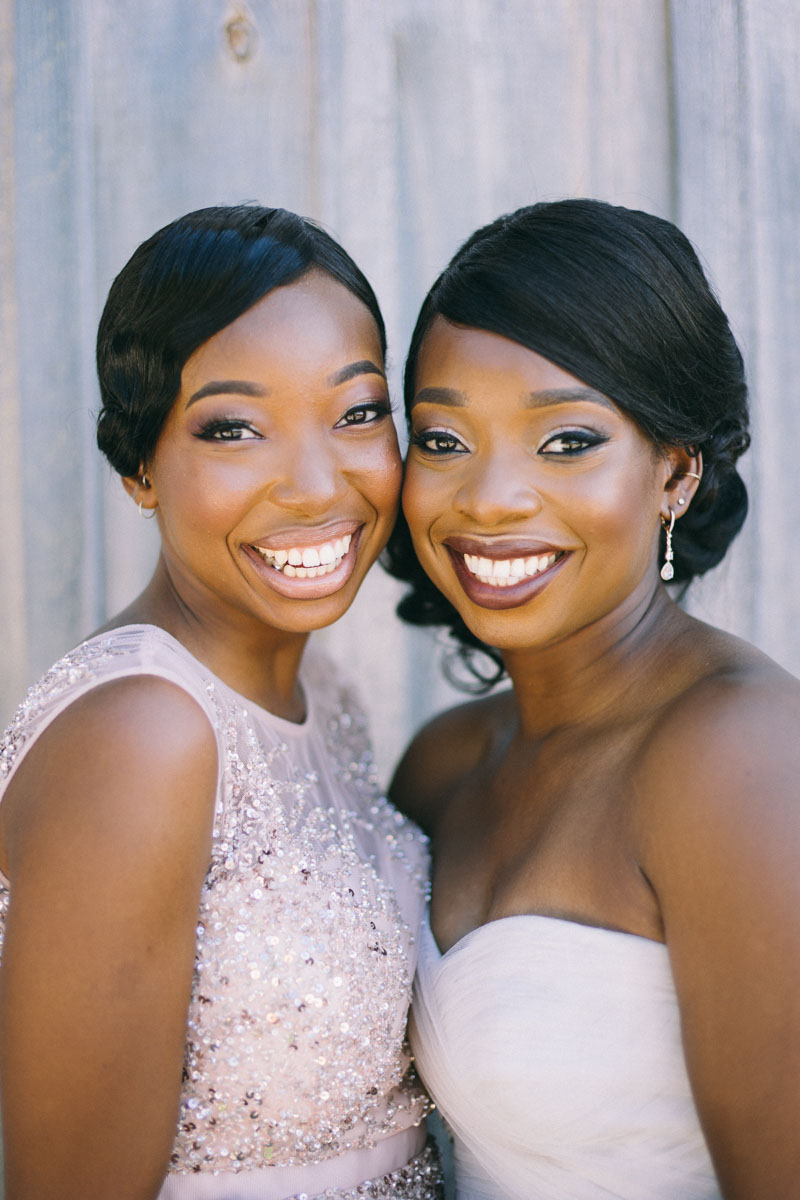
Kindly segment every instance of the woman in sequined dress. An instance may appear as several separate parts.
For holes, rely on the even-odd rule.
[[[440,1195],[439,1172],[424,1135],[425,1099],[411,1072],[404,1032],[426,884],[426,849],[422,835],[379,796],[363,714],[330,662],[305,648],[308,634],[344,614],[389,533],[396,513],[400,466],[384,370],[385,330],[372,289],[347,254],[318,227],[286,211],[243,206],[200,210],[170,224],[138,249],[112,286],[97,338],[102,402],[97,439],[143,517],[156,519],[162,547],[153,578],[139,598],[104,629],[61,659],[30,691],[0,744],[0,1049],[7,1200],[238,1200],[373,1196],[431,1200]]]
[[[669,591],[718,564],[744,520],[748,496],[735,464],[750,440],[742,357],[692,248],[676,227],[653,216],[588,200],[570,200],[521,209],[476,232],[435,283],[420,312],[405,375],[410,437],[403,504],[414,547],[400,526],[391,544],[395,572],[414,585],[400,612],[418,623],[448,626],[483,684],[507,674],[513,687],[459,707],[422,730],[399,769],[392,795],[431,832],[434,864],[431,923],[422,933],[410,1039],[421,1075],[454,1133],[457,1200],[794,1200],[800,1193],[800,803],[800,684],[756,649],[691,617]]]

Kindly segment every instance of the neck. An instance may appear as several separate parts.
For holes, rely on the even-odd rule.
[[[539,740],[560,729],[610,721],[641,708],[643,701],[656,701],[662,679],[667,675],[672,646],[689,620],[659,584],[643,592],[634,592],[621,606],[598,621],[555,644],[540,648],[503,652],[504,663],[513,685],[522,737]]]
[[[153,576],[145,591],[126,609],[110,622],[108,628],[133,623],[154,624],[168,632],[225,683],[248,699],[278,716],[295,721],[302,720],[305,714],[303,697],[298,683],[298,673],[308,634],[280,630],[206,600],[204,596],[189,595],[172,578],[164,560],[160,558]]]

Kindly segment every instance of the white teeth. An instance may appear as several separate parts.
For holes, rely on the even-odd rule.
[[[320,546],[298,547],[276,550],[259,546],[254,547],[259,553],[265,562],[288,577],[312,578],[327,575],[338,567],[348,552],[353,536],[349,534]]]
[[[513,586],[525,578],[533,577],[553,565],[560,554],[552,553],[547,555],[531,556],[526,558],[502,559],[491,559],[468,554],[463,555],[468,570],[482,582],[497,587]]]

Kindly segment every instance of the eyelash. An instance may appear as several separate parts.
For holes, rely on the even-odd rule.
[[[264,437],[252,424],[240,418],[212,418],[198,430],[195,436],[206,441],[228,442],[248,440],[260,440]],[[390,401],[371,401],[355,405],[345,413],[341,419],[335,423],[334,428],[346,428],[369,425],[390,416],[393,410]],[[253,438],[245,438],[240,435],[245,431],[253,434]]]
[[[260,439],[262,435],[249,423],[240,419],[232,418],[215,418],[210,420],[199,429],[195,436],[203,440],[225,442]],[[240,437],[242,431],[248,431],[255,435],[252,439]],[[223,436],[226,434],[238,436]]]
[[[373,424],[391,415],[393,407],[389,400],[376,401],[358,403],[347,411],[340,420],[335,423],[334,428],[342,428],[368,425]],[[348,418],[365,416],[372,413],[372,420],[360,419],[348,420]]]
[[[553,435],[539,448],[538,453],[546,456],[559,457],[576,457],[608,441],[606,436],[581,430],[566,430]],[[430,429],[412,433],[410,439],[411,444],[432,457],[442,457],[447,455],[464,453],[463,443],[455,434],[447,430]],[[561,450],[547,449],[558,443],[563,443],[565,448]]]
[[[454,453],[462,453],[455,447],[462,444],[456,435],[447,430],[430,429],[418,432],[411,432],[410,441],[412,445],[433,456],[439,456]],[[450,446],[446,448],[429,444],[449,442]]]
[[[551,436],[538,451],[541,454],[563,457],[575,457],[608,441],[606,436],[589,432],[585,430],[572,429],[563,431]],[[559,451],[550,450],[546,448],[560,442],[571,447]]]

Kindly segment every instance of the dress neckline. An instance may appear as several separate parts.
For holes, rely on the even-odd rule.
[[[438,961],[442,963],[457,951],[466,949],[467,945],[486,936],[488,931],[492,931],[493,927],[522,922],[531,923],[546,922],[555,928],[562,927],[570,936],[576,931],[582,931],[624,939],[633,939],[634,943],[642,943],[667,950],[666,943],[631,932],[547,914],[538,914],[532,913],[514,914],[485,922],[466,933],[444,952],[440,949],[433,931],[430,919],[430,909],[427,908],[423,924],[423,935],[427,935],[431,947]]]
[[[301,662],[298,675],[304,702],[305,716],[302,722],[294,722],[278,715],[234,689],[216,674],[178,639],[161,627],[150,623],[133,623],[119,626],[88,638],[83,644],[89,644],[109,639],[119,634],[136,633],[145,633],[175,649],[204,673],[207,677],[233,697],[244,710],[251,711],[267,720],[290,737],[304,736],[314,723],[316,714],[315,691],[305,685],[304,673],[305,657]]]

